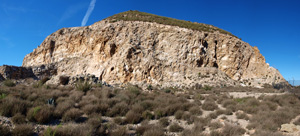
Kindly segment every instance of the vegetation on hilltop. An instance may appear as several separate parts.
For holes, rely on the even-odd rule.
[[[187,21],[175,19],[167,17],[160,16],[148,13],[138,11],[134,10],[135,11],[130,10],[130,11],[123,12],[112,16],[107,18],[113,22],[116,22],[121,20],[126,21],[136,21],[151,22],[155,22],[159,24],[169,25],[174,26],[195,30],[207,32],[213,32],[218,31],[221,33],[230,35],[235,37],[237,36],[235,36],[229,32],[221,29],[214,26],[201,23]]]

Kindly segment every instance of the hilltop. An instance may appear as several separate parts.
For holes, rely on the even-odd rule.
[[[134,11],[130,10],[130,11],[123,12],[109,17],[105,19],[111,20],[111,22],[116,22],[121,20],[126,21],[135,21],[150,22],[154,22],[160,24],[175,26],[181,27],[199,31],[208,32],[213,32],[217,31],[223,34],[227,34],[235,37],[237,36],[235,36],[229,32],[211,25],[201,23],[193,22],[166,17],[156,15],[148,13],[142,12],[135,10]]]

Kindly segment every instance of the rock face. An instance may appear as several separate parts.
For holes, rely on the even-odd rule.
[[[32,69],[31,68],[21,67],[13,66],[3,65],[5,66],[0,66],[0,81],[5,79],[14,79],[18,80],[19,79],[32,78],[36,78],[36,77],[32,71]]]
[[[56,75],[64,75],[73,76],[83,74],[94,74],[102,80],[112,84],[130,83],[135,84],[149,84],[163,86],[193,86],[197,84],[236,85],[240,83],[253,86],[275,83],[285,82],[279,71],[271,67],[266,63],[264,58],[260,53],[257,47],[253,47],[237,38],[233,36],[216,32],[205,32],[172,26],[154,23],[137,21],[122,21],[112,22],[106,19],[86,27],[63,28],[48,36],[40,46],[24,58],[23,67],[36,67],[42,65],[46,66],[50,65],[54,67]]]

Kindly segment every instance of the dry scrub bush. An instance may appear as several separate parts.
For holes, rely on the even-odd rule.
[[[117,129],[112,131],[110,134],[110,136],[127,136],[128,134],[127,135],[127,131],[126,127],[118,127]]]
[[[142,118],[145,119],[149,120],[154,119],[154,115],[149,111],[147,110],[142,113]],[[138,113],[138,112],[137,111],[137,113]]]
[[[221,134],[224,136],[240,136],[242,135],[247,131],[239,126],[226,124],[225,123],[225,127],[223,129]]]
[[[128,123],[133,124],[135,124],[139,123],[142,119],[141,114],[137,113],[133,112],[135,111],[130,111],[126,114],[125,118],[126,117],[125,121]]]
[[[74,107],[75,103],[74,101],[70,100],[65,100],[65,101],[58,103],[54,111],[54,116],[58,118],[61,118],[66,111]]]
[[[143,135],[144,136],[164,136],[164,131],[161,129],[148,129],[150,130],[146,130]]]
[[[233,100],[231,99],[227,99],[223,101],[222,104],[223,107],[227,108],[227,107],[232,105],[233,106],[237,105],[235,104],[237,103]]]
[[[34,130],[33,126],[32,126],[29,124],[22,124],[20,125],[16,125],[14,129],[12,131],[13,136],[33,136],[34,134]]]
[[[180,132],[184,130],[184,128],[179,125],[180,124],[174,123],[173,124],[169,126],[169,131],[172,132]]]
[[[107,114],[108,116],[113,117],[118,116],[122,116],[127,115],[125,114],[129,111],[128,104],[124,103],[126,102],[122,102],[115,105],[115,106],[111,108]]]
[[[246,114],[245,113],[237,112],[236,115],[237,119],[242,119],[249,120],[249,116]]]
[[[1,136],[11,136],[11,134],[10,130],[7,126],[3,126],[1,123],[0,128],[0,132]]]
[[[91,130],[93,130],[88,126],[90,125],[84,124],[77,124],[75,125],[67,125],[60,127],[56,128],[56,135],[59,136],[87,136],[91,134]]]
[[[199,106],[193,106],[195,107],[191,107],[189,110],[189,112],[193,115],[202,115],[202,112]]]
[[[175,118],[179,120],[180,119],[181,119],[184,113],[184,111],[180,110],[179,110],[175,112]]]
[[[82,115],[83,114],[81,110],[75,108],[71,108],[73,109],[70,109],[64,113],[63,117],[62,118],[63,121],[66,122],[71,121],[75,121],[75,122],[79,120]]]
[[[203,103],[202,108],[203,110],[212,111],[216,110],[217,108],[218,110],[218,107],[215,103],[214,101],[207,101],[207,100]]]
[[[152,124],[148,124],[148,122],[142,122],[140,126],[138,128],[137,126],[136,133],[137,135],[150,136],[164,136],[164,132],[162,128],[159,126],[154,125]]]
[[[53,107],[46,105],[44,106],[31,108],[28,112],[27,115],[28,120],[33,122],[37,122],[42,124],[45,123],[49,123],[47,122],[51,121],[51,118],[53,114]]]
[[[169,126],[169,119],[166,117],[159,119],[159,123],[162,127],[166,127]]]
[[[218,116],[219,115],[215,112],[213,112],[209,114],[209,117],[212,119],[216,119]]]
[[[217,128],[221,128],[224,126],[219,122],[211,122],[209,125],[209,126],[211,129],[212,130],[219,129]]]
[[[26,117],[20,113],[18,113],[12,117],[11,120],[12,120],[14,124],[22,124],[26,123]]]
[[[26,112],[28,107],[30,107],[30,103],[28,101],[22,100],[18,98],[16,98],[12,96],[9,96],[5,97],[6,98],[0,100],[0,115],[4,116],[9,117],[13,116],[18,113],[25,114]]]
[[[13,87],[17,85],[11,80],[5,80],[4,82],[3,80],[3,85],[7,86],[8,87]]]

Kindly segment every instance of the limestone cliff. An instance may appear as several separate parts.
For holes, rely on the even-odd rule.
[[[277,83],[285,81],[278,70],[269,66],[265,61],[264,57],[260,54],[257,47],[253,47],[230,34],[222,33],[222,31],[204,31],[156,23],[157,22],[130,21],[105,19],[90,26],[84,27],[63,28],[48,36],[39,47],[25,57],[23,62],[23,66],[53,65],[57,68],[56,75],[67,75],[74,76],[80,74],[93,74],[97,76],[102,80],[112,84],[128,83],[139,84],[148,84],[166,86],[193,86],[198,83],[201,84],[234,85],[238,83],[242,83],[246,85],[261,85],[265,83]]]

